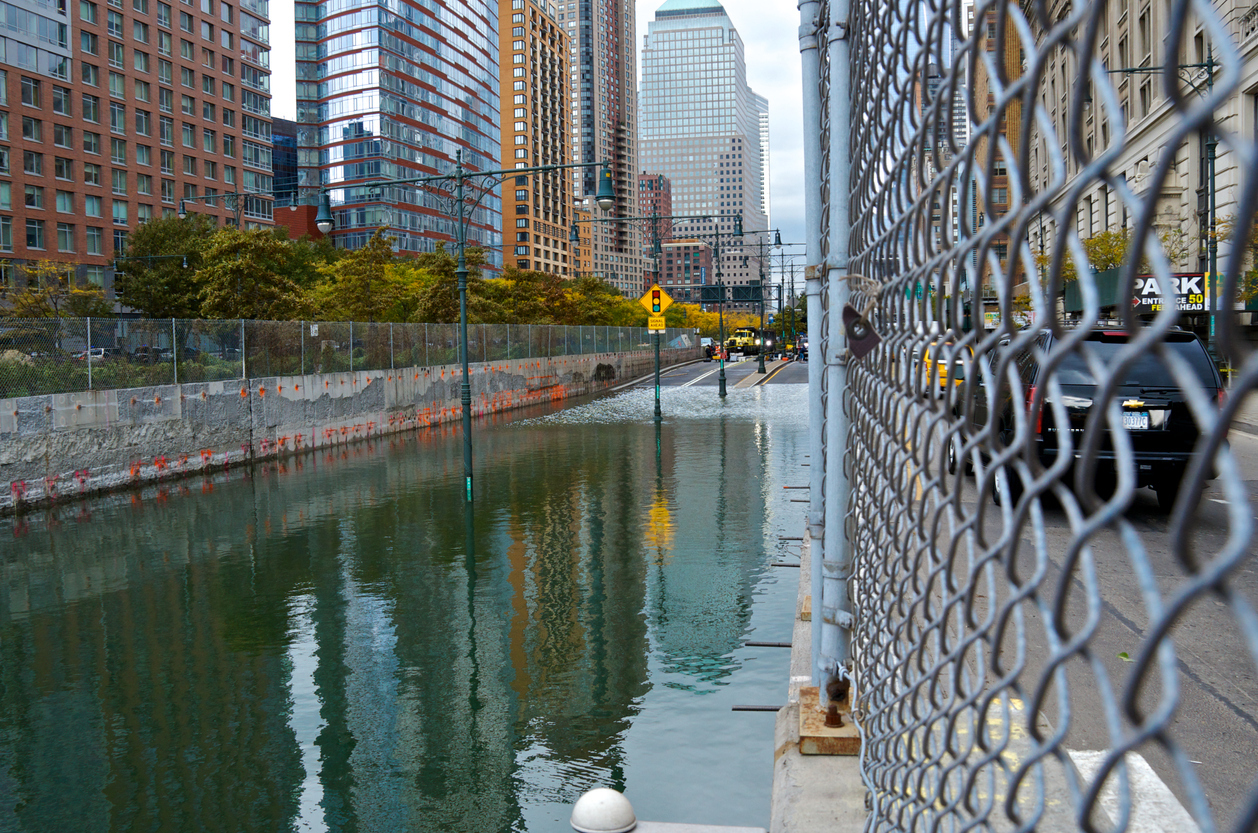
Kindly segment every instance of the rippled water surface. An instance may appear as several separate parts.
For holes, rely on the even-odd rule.
[[[743,647],[746,638],[789,641],[798,571],[770,566],[799,546],[779,539],[802,534],[805,493],[781,488],[807,483],[806,388],[784,386],[735,391],[721,404],[712,388],[664,389],[665,424],[652,424],[652,391],[630,391],[549,413],[526,412],[474,425],[477,502],[469,514],[461,501],[462,446],[457,427],[397,437],[244,472],[223,473],[3,521],[0,544],[0,830],[64,831],[564,831],[574,799],[593,786],[624,789],[640,818],[661,821],[768,826],[774,716],[729,711],[735,703],[780,704],[787,694],[788,650]]]

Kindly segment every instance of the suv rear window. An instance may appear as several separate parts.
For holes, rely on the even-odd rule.
[[[1163,344],[1163,350],[1172,351],[1190,364],[1204,388],[1215,388],[1218,383],[1211,360],[1198,339],[1190,333],[1169,334]],[[1125,370],[1125,378],[1118,384],[1132,386],[1165,387],[1174,380],[1170,369],[1157,352],[1147,352],[1137,357]],[[1066,385],[1098,385],[1083,356],[1073,351],[1066,355],[1057,367],[1057,382]],[[1083,347],[1108,367],[1113,365],[1117,355],[1127,342],[1126,334],[1103,334],[1083,342]]]

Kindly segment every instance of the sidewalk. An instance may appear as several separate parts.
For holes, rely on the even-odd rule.
[[[1237,409],[1230,429],[1258,436],[1258,396],[1251,391],[1245,397]]]

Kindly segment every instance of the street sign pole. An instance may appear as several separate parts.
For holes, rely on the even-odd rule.
[[[655,391],[654,414],[654,421],[659,424],[662,420],[660,393],[661,384],[660,381],[660,342],[661,336],[658,332],[654,334],[655,362]]]
[[[660,397],[660,343],[661,335],[665,329],[665,322],[664,311],[672,304],[672,300],[656,283],[639,300],[648,313],[648,328],[654,337],[655,367],[655,393],[654,420],[657,424],[662,421],[662,417]]]

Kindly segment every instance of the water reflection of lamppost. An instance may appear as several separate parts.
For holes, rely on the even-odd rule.
[[[464,449],[465,498],[470,502],[473,498],[471,427],[471,402],[467,326],[467,271],[466,259],[467,233],[472,214],[486,194],[506,178],[534,173],[546,173],[568,169],[601,166],[598,191],[594,200],[600,208],[607,210],[614,206],[616,198],[611,170],[606,162],[577,163],[484,171],[472,171],[463,167],[461,150],[456,153],[455,170],[449,174],[353,183],[373,188],[380,188],[391,185],[415,185],[430,184],[440,188],[451,187],[455,213],[455,239],[457,250],[456,274],[460,308],[460,347],[462,371],[460,390]],[[328,195],[325,189],[321,194],[315,225],[321,233],[328,234],[335,226]],[[465,185],[469,179],[479,186],[479,193],[469,202],[465,192]]]

